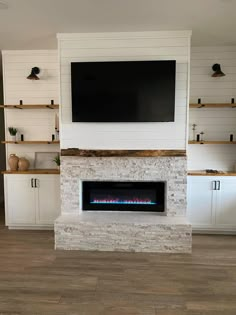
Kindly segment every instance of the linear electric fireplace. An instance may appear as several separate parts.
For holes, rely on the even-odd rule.
[[[83,210],[102,211],[136,211],[159,212],[165,212],[165,182],[128,182],[96,181],[84,181],[82,184],[82,204]]]

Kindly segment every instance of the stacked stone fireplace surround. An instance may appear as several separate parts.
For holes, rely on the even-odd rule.
[[[62,216],[57,219],[55,223],[55,249],[82,250],[121,251],[189,253],[191,250],[191,226],[187,221],[185,217],[186,209],[186,175],[187,171],[186,162],[186,157],[161,156],[153,157],[98,157],[62,156],[61,181]],[[82,181],[89,181],[162,181],[166,182],[166,208],[163,216],[157,213],[123,212],[84,212],[82,208],[81,196],[82,192]]]

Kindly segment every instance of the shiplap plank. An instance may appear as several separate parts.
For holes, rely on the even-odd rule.
[[[200,109],[191,109],[191,112],[190,119],[196,119],[201,120],[204,118],[209,120],[209,118],[224,118],[235,117],[236,119],[236,108],[233,109],[229,108],[223,108],[215,110],[215,109],[202,108]]]
[[[211,65],[207,66],[191,67],[191,73],[194,74],[198,74],[209,75],[212,79],[216,81],[216,80],[220,80],[224,81],[225,79],[225,77],[217,78],[219,79],[213,78],[211,76],[213,72],[211,66],[212,68],[213,62]],[[229,74],[236,74],[236,66],[222,66],[222,70],[228,75]]]
[[[28,75],[30,74],[31,70],[30,66],[25,66],[25,69],[20,69],[7,71],[6,76],[7,79],[15,78],[19,78],[19,79],[23,78],[25,80]],[[40,80],[45,81],[50,81],[50,80],[52,76],[54,77],[58,76],[58,69],[53,69],[41,68],[40,71],[40,75],[39,73]],[[35,81],[34,83],[36,83]]]
[[[93,41],[86,39],[81,39],[77,41],[73,40],[65,40],[67,41],[61,40],[60,45],[61,49],[79,49],[83,48],[92,49],[95,47],[98,49],[110,48],[120,48],[127,47],[131,48],[158,47],[182,47],[180,46],[186,47],[188,44],[188,38],[179,38],[175,39],[171,38],[151,38],[153,39],[148,38],[144,39],[145,38],[139,39],[137,38],[132,40],[128,39],[118,39],[102,40],[98,39],[98,40],[94,39]]]
[[[223,52],[223,53],[228,52],[236,52],[236,46],[195,46],[191,47],[191,59],[193,54],[194,55],[195,53],[199,53],[203,55],[205,53],[210,53],[212,57],[213,55],[214,57],[215,51],[218,55],[218,53]]]
[[[235,55],[236,51],[230,52],[219,52],[219,51],[214,53],[213,51],[208,51],[210,52],[192,52],[191,59],[195,64],[198,60],[200,64],[204,61],[206,63],[210,61],[218,62],[216,61],[222,59],[224,64],[235,60]]]
[[[211,89],[206,87],[206,88],[203,89],[199,88],[191,88],[191,97],[197,97],[200,95],[206,97],[214,96],[216,98],[219,96],[229,96],[233,97],[236,93],[236,90],[232,88],[219,88]]]
[[[71,139],[62,139],[61,148],[64,149],[74,147],[81,147],[87,149],[120,149],[118,148],[126,149],[130,149],[131,145],[130,144],[130,139],[126,137],[112,140],[112,142],[108,141],[102,137],[98,140],[91,137],[87,139],[83,138]],[[167,149],[174,149],[178,150],[185,146],[185,140],[174,140],[173,139],[171,143],[165,140],[167,139],[162,140],[158,139],[156,141],[147,139],[141,141],[139,140],[135,141],[133,140],[132,144],[132,149],[140,149],[140,147],[146,149],[161,148],[162,150]],[[122,140],[122,148],[120,144]]]
[[[65,57],[61,59],[61,66],[70,64],[72,62],[77,62],[84,61],[82,62],[103,61],[130,61],[151,60],[175,60],[179,63],[187,63],[188,56],[186,55],[174,55],[173,51],[171,55],[162,56],[164,55],[146,55],[138,54],[134,56],[132,53],[121,56],[115,53],[112,57],[111,55],[97,56],[98,55],[87,57],[89,56],[84,56],[71,58],[69,57],[67,58]]]
[[[29,62],[28,61],[26,62],[15,63],[9,62],[7,62],[6,61],[5,66],[7,66],[8,72],[13,72],[20,70],[24,70],[25,72],[25,68],[29,66]],[[41,64],[41,63],[37,63],[38,68],[41,65],[42,65],[44,69],[51,70],[57,70],[58,68],[58,62],[54,60],[53,62],[45,62]]]
[[[22,55],[20,55],[20,59],[21,60],[17,59],[17,55],[5,55],[4,58],[6,64],[10,63],[14,64],[23,63],[27,64],[34,63],[33,65],[31,64],[31,68],[39,65],[39,63],[43,64],[45,62],[46,64],[51,63],[55,63],[57,56],[55,56],[55,51],[53,55],[49,54],[42,55],[40,54],[36,55],[32,55],[29,50],[29,52],[28,54],[26,53]]]
[[[209,60],[201,59],[193,59],[195,60],[191,60],[191,69],[194,70],[194,68],[204,67],[208,67],[208,68],[212,69],[212,65],[215,63],[218,63],[213,59]],[[222,68],[231,68],[231,67],[235,68],[236,66],[235,56],[233,57],[235,58],[225,60],[222,62],[221,63]],[[232,53],[234,56],[236,53]]]
[[[190,88],[192,83],[193,84],[195,82],[217,82],[231,82],[235,81],[235,74],[231,74],[227,73],[227,76],[223,77],[219,80],[213,80],[212,76],[211,78],[211,73],[207,71],[208,72],[204,74],[200,73],[193,73],[191,70],[190,84]]]
[[[208,81],[207,84],[203,81],[191,81],[191,85],[190,90],[195,89],[208,89],[208,88],[212,89],[216,89],[233,88],[235,85],[236,87],[236,80],[235,82],[229,81],[219,81],[221,82]]]
[[[136,48],[136,47],[132,48],[123,46],[125,47],[123,47],[114,49],[112,47],[104,49],[103,48],[89,49],[78,49],[80,48],[74,49],[63,49],[61,52],[61,58],[65,58],[66,59],[71,58],[84,57],[88,57],[93,56],[91,57],[108,56],[114,56],[112,55],[119,56],[123,55],[130,56],[138,56],[142,55],[157,56],[171,56],[173,53],[173,49],[174,51],[174,55],[177,56],[182,56],[186,55],[186,48],[184,47],[147,47],[143,48],[143,47]]]

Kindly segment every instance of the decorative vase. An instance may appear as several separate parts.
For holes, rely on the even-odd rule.
[[[18,165],[18,170],[20,171],[24,171],[28,170],[28,169],[30,165],[29,159],[28,161],[26,158],[22,157],[23,158],[19,158]]]
[[[11,171],[17,171],[18,167],[18,165],[19,157],[15,155],[17,154],[10,154],[10,156],[8,160],[8,163]]]

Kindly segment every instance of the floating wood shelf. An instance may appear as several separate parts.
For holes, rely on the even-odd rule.
[[[236,108],[236,103],[210,103],[194,104],[193,103],[188,106],[191,108]]]
[[[50,105],[52,104],[45,105],[41,104],[43,105],[0,105],[0,108],[7,109],[58,109],[59,107],[59,105],[57,104]]]
[[[208,173],[205,171],[188,171],[188,175],[191,176],[236,176],[236,172],[223,172],[219,171],[218,173]]]
[[[203,144],[236,144],[236,141],[188,141],[189,144],[194,144],[198,145]]]
[[[58,144],[61,142],[59,141],[1,141],[2,144]]]
[[[60,174],[60,170],[56,169],[30,169],[26,171],[13,171],[9,170],[1,171],[1,174]]]
[[[186,156],[186,150],[86,150],[75,148],[69,148],[67,149],[62,149],[61,151],[61,155],[64,156],[71,156],[90,157],[147,157],[168,156]]]

